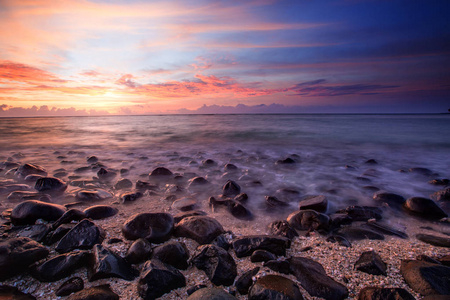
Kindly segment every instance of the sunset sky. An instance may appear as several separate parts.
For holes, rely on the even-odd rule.
[[[346,0],[227,1],[198,0],[168,1],[30,0],[0,0],[0,116],[111,114],[258,112],[388,112],[446,112],[450,107],[450,1]]]

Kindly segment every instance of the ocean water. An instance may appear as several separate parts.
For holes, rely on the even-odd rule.
[[[432,178],[450,178],[450,141],[448,134],[450,127],[450,115],[162,115],[156,116],[55,117],[51,118],[0,118],[0,161],[11,161],[21,163],[35,163],[45,168],[50,175],[63,169],[68,174],[61,179],[68,181],[76,168],[89,165],[85,158],[94,155],[107,167],[116,170],[127,169],[128,173],[122,176],[134,181],[147,179],[146,175],[158,166],[163,166],[183,176],[187,182],[179,183],[183,192],[178,197],[190,196],[203,199],[220,193],[223,185],[227,179],[235,180],[250,197],[249,207],[256,215],[264,213],[264,196],[273,195],[291,204],[291,209],[284,214],[294,211],[299,198],[308,195],[325,194],[330,200],[330,211],[352,204],[371,205],[374,188],[400,194],[407,198],[413,196],[428,196],[440,188],[427,183]],[[199,191],[189,190],[188,180],[194,176],[202,176],[212,184],[199,195]],[[423,175],[409,170],[410,168],[428,168],[433,174]],[[161,187],[161,198],[168,196],[174,186]],[[297,162],[291,165],[281,165],[276,162],[290,157]],[[224,168],[228,162],[237,166],[237,171],[227,172]],[[82,176],[92,179],[98,170],[93,170]],[[202,163],[211,158],[215,163],[209,167]],[[282,190],[295,190],[298,194],[290,195]],[[368,159],[375,159],[377,164],[365,164]],[[0,175],[6,178],[5,169]]]

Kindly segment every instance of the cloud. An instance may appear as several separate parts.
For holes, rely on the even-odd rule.
[[[107,111],[90,109],[92,110],[80,109],[82,110],[71,107],[69,108],[62,108],[50,107],[46,105],[40,106],[33,106],[28,108],[20,107],[15,107],[3,104],[0,107],[0,117],[14,117],[49,116],[84,116],[101,115],[105,115],[109,114]]]
[[[34,84],[43,82],[62,83],[66,82],[66,81],[47,71],[28,65],[20,63],[3,60],[0,63],[0,83],[20,82],[23,83]]]
[[[326,84],[327,81],[324,79],[319,79],[317,80],[300,83],[289,89],[295,92],[294,96],[310,96],[318,97],[316,96],[325,97],[333,96],[354,95],[375,95],[387,90],[388,91],[401,87],[397,85],[366,84],[362,84],[364,83],[346,85],[338,84]]]
[[[139,84],[134,81],[133,80],[134,76],[131,74],[126,74],[122,76],[116,81],[116,84],[123,85],[130,88],[135,88],[139,86]]]

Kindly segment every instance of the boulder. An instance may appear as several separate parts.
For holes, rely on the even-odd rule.
[[[146,261],[150,256],[152,252],[151,244],[145,239],[141,238],[136,240],[135,240],[128,250],[126,254],[125,258],[129,263],[133,264],[137,264]]]
[[[52,258],[37,266],[34,266],[31,271],[32,276],[42,282],[52,282],[68,277],[72,274],[78,269],[87,266],[91,257],[90,253],[86,251],[78,251],[59,255]]]
[[[103,229],[87,219],[84,219],[73,228],[60,240],[55,249],[58,253],[66,253],[71,251],[75,249],[80,249],[87,250],[91,249],[96,244],[101,244],[105,237],[105,233]]]
[[[297,285],[291,280],[285,277],[277,275],[267,275],[258,279],[252,286],[249,291],[248,300],[271,299],[296,300],[302,300],[303,297]]]
[[[437,220],[447,217],[447,215],[433,200],[421,197],[414,197],[407,199],[405,203],[404,202],[404,207],[408,212],[412,214],[426,219]]]
[[[189,252],[187,248],[184,243],[176,241],[170,241],[153,249],[152,259],[157,259],[178,269],[186,270],[188,266]]]
[[[87,208],[83,211],[87,218],[94,219],[92,220],[97,220],[106,218],[111,217],[117,214],[119,210],[115,208],[108,205],[96,205]]]
[[[274,212],[281,211],[289,207],[290,207],[289,203],[283,201],[274,196],[266,196],[265,198],[265,202],[266,210],[269,212]]]
[[[74,277],[70,279],[61,284],[62,285],[56,290],[55,295],[60,297],[67,296],[73,293],[80,291],[84,289],[84,283],[81,277]]]
[[[176,225],[175,230],[175,235],[179,237],[185,237],[190,238],[196,241],[200,244],[205,244],[209,243],[215,239],[220,234],[224,233],[224,230],[221,224],[216,220],[212,218],[205,216],[193,216],[191,217],[187,217],[183,219]]]
[[[54,221],[61,217],[64,213],[66,209],[65,207],[60,205],[48,203],[36,200],[29,200],[23,202],[19,204],[12,210],[11,215],[11,222],[15,225],[21,225],[34,224],[37,219],[42,219],[48,221]]]
[[[419,293],[423,296],[438,294],[439,295],[450,295],[450,267],[445,266],[424,261],[412,260],[402,260],[400,270],[400,272],[408,285],[415,291]]]
[[[415,300],[415,297],[410,294],[409,292],[402,288],[393,288],[371,287],[364,287],[360,292],[358,296],[358,300],[386,300],[390,299],[401,300]]]
[[[260,269],[260,267],[255,267],[255,268],[248,271],[244,273],[237,279],[235,284],[236,288],[241,295],[245,295],[248,294],[248,289],[252,286],[253,282],[253,277],[256,276]]]
[[[356,269],[363,272],[374,275],[382,275],[386,276],[387,274],[386,273],[387,267],[386,265],[381,258],[376,252],[372,251],[367,251],[362,253],[358,260],[355,264],[355,269]]]
[[[233,200],[230,200],[227,204],[227,208],[231,215],[238,219],[244,220],[248,220],[249,221],[254,219],[253,215],[249,209],[242,204]]]
[[[94,263],[91,267],[89,271],[90,275],[89,277],[89,281],[94,281],[100,279],[113,277],[117,277],[129,281],[133,280],[139,273],[134,269],[133,269],[129,263],[117,254],[109,249],[99,244],[94,246],[93,252],[94,258]]]
[[[292,240],[294,237],[298,236],[298,234],[294,228],[286,221],[285,220],[281,220],[279,221],[275,221],[269,224],[269,230],[270,234],[285,237]]]
[[[328,230],[330,224],[330,220],[328,216],[324,214],[319,213],[313,210],[303,210],[297,211],[292,213],[288,216],[287,221],[292,227],[298,230],[304,231],[323,230]]]
[[[290,247],[290,241],[289,239],[277,236],[259,235],[254,235],[252,236],[246,236],[240,237],[234,240],[232,244],[236,254],[238,258],[249,256],[256,250],[266,250],[276,255],[284,256],[286,253],[286,249]]]
[[[166,213],[141,213],[132,216],[126,221],[122,227],[122,232],[125,238],[130,240],[134,240],[140,238],[146,238],[149,242],[158,243],[163,242],[169,239],[171,235],[173,230],[174,222],[173,218],[170,214]]]
[[[321,213],[325,213],[327,209],[328,205],[328,201],[326,197],[323,195],[319,195],[317,196],[308,196],[303,198],[299,203],[299,210],[313,210]]]
[[[224,290],[219,288],[213,288],[215,287],[211,288],[202,288],[196,291],[190,295],[187,299],[188,300],[206,300],[204,299],[213,300],[236,300],[237,298],[233,296]]]
[[[101,285],[88,288],[75,293],[70,295],[66,298],[64,299],[69,300],[119,300],[119,295],[113,292],[108,284],[103,284],[105,285]]]

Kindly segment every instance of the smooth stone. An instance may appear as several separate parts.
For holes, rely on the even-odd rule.
[[[327,211],[328,206],[328,202],[327,198],[323,195],[319,195],[317,196],[308,196],[302,199],[299,203],[299,210],[314,210],[318,212],[323,213]]]
[[[272,260],[276,260],[277,258],[277,256],[270,252],[266,250],[257,250],[253,252],[250,258],[250,261],[254,263],[259,262],[266,262]]]
[[[153,243],[158,243],[163,242],[169,239],[172,233],[174,225],[174,219],[170,214],[166,213],[141,213],[132,216],[126,221],[122,227],[122,232],[125,238],[129,240],[135,240],[139,238],[144,238]]]
[[[291,273],[295,276],[302,286],[311,296],[324,298],[327,300],[340,300],[348,297],[348,291],[345,286],[337,282],[327,275],[322,265],[319,263],[311,259],[303,257],[293,257],[288,260],[291,265]]]
[[[178,269],[186,270],[188,268],[189,252],[185,244],[181,242],[175,241],[170,241],[153,249],[152,259],[157,259]]]
[[[89,218],[95,220],[103,219],[114,216],[118,213],[118,209],[115,208],[107,205],[96,205],[87,208],[83,211],[87,218]]]
[[[84,283],[81,277],[74,277],[70,279],[61,284],[61,286],[56,290],[55,294],[60,297],[67,296],[73,293],[80,291],[84,289]]]
[[[41,200],[45,197],[51,198],[51,196],[47,194],[43,194],[38,192],[22,191],[13,191],[8,195],[6,199],[10,201],[21,201],[34,200],[38,200],[44,202],[48,202]]]
[[[229,163],[228,163],[224,166],[224,170],[230,172],[228,171],[233,171],[238,170],[238,167],[236,165]]]
[[[38,225],[24,226],[26,227],[18,226],[14,226],[10,231],[10,233],[14,233],[19,237],[27,237],[32,239],[40,243],[44,241],[51,230],[51,226],[47,224],[36,224]]]
[[[277,236],[261,235],[254,235],[250,236],[246,236],[240,237],[234,240],[232,244],[236,254],[238,258],[249,256],[256,250],[266,250],[276,255],[284,256],[286,253],[286,249],[290,247],[291,243],[289,239],[282,237]]]
[[[187,217],[196,216],[206,216],[207,214],[206,212],[198,210],[194,210],[190,211],[184,212],[177,213],[177,214],[173,216],[175,224],[179,223],[181,220]]]
[[[64,299],[69,300],[119,300],[119,295],[118,295],[112,291],[108,283],[103,285],[87,288],[75,293],[70,295],[66,298]]]
[[[430,244],[434,246],[445,247],[450,248],[450,238],[441,237],[427,234],[417,234],[416,237],[419,240],[426,243]]]
[[[52,258],[39,265],[32,268],[31,272],[32,276],[42,282],[53,282],[64,278],[69,276],[74,273],[78,269],[87,266],[89,261],[92,255],[86,251],[77,251],[73,252],[59,255]]]
[[[430,196],[433,200],[438,201],[444,202],[450,201],[450,188],[446,188],[446,189],[441,190],[434,193]]]
[[[409,168],[409,172],[425,176],[429,177],[430,176],[434,175],[434,172],[429,169],[421,167],[420,167]]]
[[[378,220],[382,219],[382,211],[381,209],[377,207],[365,206],[350,206],[342,210],[337,211],[337,213],[345,213],[350,217],[351,217],[353,221],[366,221],[371,219],[375,219]]]
[[[354,267],[358,270],[369,274],[376,275],[382,275],[386,276],[387,274],[386,273],[387,267],[386,265],[381,258],[376,252],[372,251],[366,251],[361,254],[357,262],[356,262]]]
[[[344,227],[340,229],[336,232],[336,234],[344,236],[346,238],[351,241],[367,239],[374,240],[384,240],[384,236],[381,234],[375,231],[365,228],[350,226],[348,227]]]
[[[239,185],[234,181],[230,180],[228,180],[224,185],[222,188],[222,192],[223,196],[228,197],[234,197],[240,194],[241,189]]]
[[[128,281],[132,281],[139,274],[136,270],[132,268],[130,264],[125,260],[121,256],[107,248],[99,244],[98,244],[93,247],[94,262],[89,271],[90,275],[89,277],[89,281],[93,281],[105,278],[116,277],[121,278]]]
[[[210,182],[204,178],[202,177],[196,177],[194,178],[189,180],[189,188],[194,188],[204,186],[210,184]]]
[[[182,198],[173,202],[171,207],[174,209],[176,209],[184,212],[194,210],[197,206],[197,202],[195,199],[189,198]]]
[[[431,263],[423,261],[411,260],[402,260],[401,263],[400,272],[408,285],[415,291],[419,293],[423,296],[438,294],[441,295],[450,295],[450,267]]]
[[[80,221],[86,218],[86,214],[82,211],[77,209],[69,209],[58,219],[53,223],[52,227],[55,228],[59,227],[60,225],[69,223],[73,221]]]
[[[230,213],[230,214],[236,218],[241,220],[245,220],[249,221],[254,219],[253,215],[249,209],[242,204],[233,200],[232,200],[228,202],[227,209]]]
[[[447,217],[447,215],[433,200],[421,197],[413,197],[406,200],[404,204],[404,208],[409,212],[414,215],[419,216],[426,219],[437,220]]]
[[[303,298],[298,286],[291,280],[285,277],[277,275],[267,275],[258,279],[252,286],[249,291],[248,296],[249,300],[269,299],[276,300],[302,300]]]
[[[135,185],[137,190],[143,191],[147,190],[156,191],[158,190],[158,186],[156,185],[154,185],[148,182],[140,181],[142,180],[137,180]]]
[[[107,181],[111,180],[118,175],[117,174],[117,173],[111,170],[101,167],[99,171],[97,173],[97,177],[102,181]]]
[[[218,236],[210,243],[217,246],[223,248],[223,249],[228,251],[229,247],[230,249],[230,244],[228,240],[225,235],[226,234],[222,234]]]
[[[276,272],[285,274],[289,275],[290,273],[290,265],[288,261],[284,260],[269,260],[263,264],[265,268],[266,267]]]
[[[249,198],[247,194],[246,193],[242,193],[240,194],[236,196],[235,196],[233,200],[238,202],[241,203],[245,203],[247,202]]]
[[[145,239],[142,238],[135,240],[130,247],[127,252],[125,258],[129,263],[133,264],[137,264],[146,261],[150,256],[152,252],[152,248],[150,243]]]
[[[67,189],[67,185],[65,182],[58,178],[52,177],[43,177],[36,180],[35,187],[34,187],[37,191],[41,192],[45,192],[53,194],[61,194]]]
[[[218,236],[224,232],[222,225],[216,220],[207,216],[190,216],[182,219],[175,227],[175,236],[191,238],[200,244],[207,244],[214,240]]]
[[[210,159],[205,159],[207,160],[202,161],[203,166],[208,166],[206,167],[215,166],[217,164],[214,160]]]
[[[207,285],[202,284],[198,284],[196,285],[191,287],[186,290],[187,295],[189,296],[195,292],[200,289],[207,288]]]
[[[116,190],[127,189],[132,188],[133,184],[129,179],[124,178],[119,180],[118,180],[114,186],[115,191]]]
[[[268,226],[270,234],[285,237],[292,240],[293,238],[298,236],[298,234],[294,228],[286,221],[285,220],[281,220],[279,221],[275,221],[269,224],[269,226]]]
[[[141,297],[146,300],[155,299],[175,289],[186,286],[186,280],[183,274],[175,268],[156,259],[153,259],[145,264],[137,285],[137,289],[140,296]]]
[[[245,295],[248,294],[248,289],[252,286],[253,282],[253,277],[256,276],[260,269],[260,267],[255,267],[255,268],[248,271],[244,273],[237,279],[235,284],[236,288],[241,295]]]
[[[76,249],[88,250],[92,248],[95,244],[101,244],[105,237],[105,233],[103,229],[87,219],[84,219],[73,228],[60,240],[55,249],[58,253],[66,253]]]
[[[24,178],[29,175],[34,174],[38,175],[47,176],[47,174],[46,170],[42,167],[37,165],[27,163],[18,167],[17,172],[16,170],[15,175],[19,177]]]
[[[62,237],[64,237],[74,226],[75,228],[75,224],[63,224],[59,226],[51,232],[47,234],[46,238],[45,236],[44,244],[47,245],[52,245],[59,241]]]
[[[373,195],[373,199],[377,204],[384,203],[393,208],[399,208],[405,203],[406,199],[402,196],[397,194],[385,192],[377,192]]]
[[[364,164],[375,165],[379,163],[374,159],[370,159],[364,162],[366,163]]]
[[[36,200],[29,200],[23,202],[19,204],[12,210],[11,217],[11,222],[15,225],[21,225],[34,224],[37,219],[42,219],[48,221],[55,221],[63,215],[66,210],[64,206],[53,204],[48,203]]]
[[[326,239],[327,242],[331,242],[335,243],[336,242],[341,246],[348,247],[348,248],[352,247],[351,243],[344,237],[339,235],[332,235]]]
[[[143,193],[141,192],[128,192],[130,193],[125,193],[120,196],[121,202],[126,203],[130,202],[134,202],[135,201],[143,196]]]
[[[149,175],[151,177],[168,176],[172,176],[173,174],[170,170],[164,167],[158,167],[154,169]]]
[[[282,159],[276,161],[276,165],[292,165],[296,164],[296,161],[293,159],[289,157],[288,158]]]
[[[77,201],[88,202],[92,202],[101,201],[112,198],[113,196],[112,194],[105,190],[99,189],[95,190],[82,190],[77,192],[75,197]]]
[[[289,203],[283,201],[274,196],[265,196],[265,202],[266,210],[269,212],[274,212],[286,209],[287,208],[290,206]]]
[[[20,291],[17,287],[5,285],[0,285],[0,299],[3,300],[36,300],[36,299],[33,295],[24,293]]]
[[[396,300],[415,300],[415,297],[410,294],[409,292],[402,288],[393,288],[371,287],[366,287],[362,289],[358,295],[358,300],[391,300],[389,299]]]
[[[236,300],[237,298],[222,289],[212,287],[214,288],[203,288],[196,291],[187,298],[187,300]]]
[[[237,275],[237,267],[235,262],[231,255],[227,251],[220,247],[213,245],[203,245],[198,247],[192,259],[192,263],[199,269],[204,271],[213,284],[218,285],[231,286],[234,282],[235,278]]]
[[[328,230],[330,224],[330,220],[328,216],[324,214],[317,212],[313,210],[302,210],[300,211],[296,211],[290,214],[287,219],[287,222],[295,229],[303,231],[324,230]]]
[[[87,162],[90,163],[96,163],[98,162],[98,158],[95,156],[91,156],[87,158]]]
[[[30,265],[38,261],[47,257],[49,253],[48,249],[30,238],[24,237],[19,237],[0,241],[0,280],[2,281],[14,276],[22,273],[27,270]]]
[[[405,239],[409,238],[407,237],[409,236],[405,233],[399,230],[389,227],[389,225],[376,222],[368,222],[368,223],[364,225],[364,226],[376,231],[377,232],[388,235],[395,236]]]

